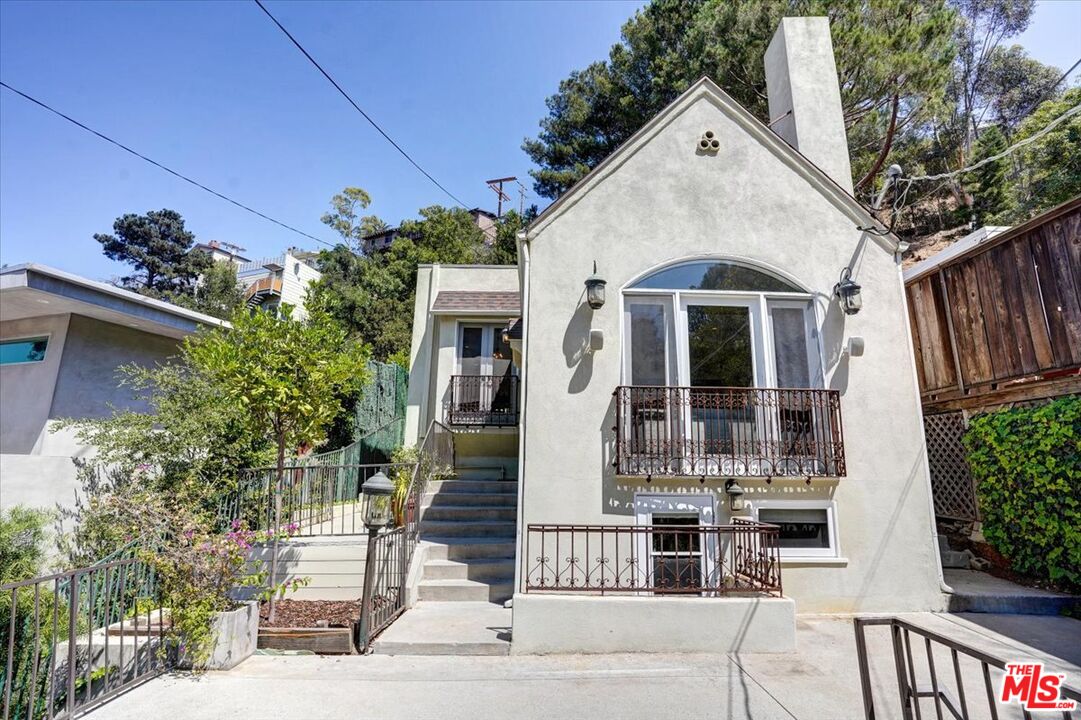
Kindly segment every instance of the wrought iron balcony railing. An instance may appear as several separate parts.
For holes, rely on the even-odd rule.
[[[757,593],[781,596],[782,589],[777,526],[738,518],[729,525],[662,525],[644,526],[622,525],[529,525],[527,530],[523,582],[525,592],[582,593],[625,593],[649,595],[669,594],[711,596]]]
[[[616,388],[615,465],[617,474],[632,476],[737,477],[841,477],[846,474],[839,392],[834,390],[703,387],[623,386]]]
[[[519,421],[519,377],[514,375],[460,375],[452,376],[450,386],[450,395],[446,413],[448,424],[454,425],[510,427],[517,426]]]

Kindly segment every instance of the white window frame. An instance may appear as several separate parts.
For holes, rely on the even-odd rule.
[[[812,293],[660,289],[624,288],[620,294],[620,311],[623,319],[620,324],[621,346],[621,384],[630,384],[630,318],[629,305],[635,302],[666,305],[666,361],[672,384],[676,386],[689,386],[689,353],[687,333],[687,304],[746,307],[750,308],[755,387],[777,387],[776,362],[770,307],[802,307],[805,311],[812,388],[825,388],[825,359],[820,330],[822,320],[819,308]]]
[[[837,527],[837,519],[836,502],[832,500],[774,499],[764,499],[762,500],[753,500],[748,503],[755,521],[759,520],[759,510],[764,509],[808,510],[826,510],[829,541],[829,548],[787,548],[781,547],[779,551],[781,560],[817,560],[835,558],[842,558]]]
[[[652,526],[652,514],[691,514],[697,511],[700,527],[716,525],[716,497],[711,493],[679,493],[646,492],[633,495],[637,526]],[[716,533],[704,533],[700,545],[702,556],[701,577],[705,583],[719,571],[714,562],[717,556]],[[652,555],[651,536],[641,532],[637,539],[637,546],[639,582],[644,586],[648,586],[652,569]]]
[[[52,344],[52,337],[53,333],[51,331],[44,333],[36,333],[3,338],[0,338],[0,343],[14,343],[22,341],[45,339],[46,343],[46,348],[45,353],[41,360],[33,360],[4,363],[4,367],[27,365],[38,365],[42,364],[48,360],[49,355]]]

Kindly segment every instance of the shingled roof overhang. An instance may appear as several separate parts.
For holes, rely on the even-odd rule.
[[[447,291],[439,291],[431,311],[437,314],[517,316],[521,311],[520,297],[517,291]]]

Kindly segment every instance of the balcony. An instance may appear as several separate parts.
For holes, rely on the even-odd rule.
[[[723,596],[735,594],[760,594],[781,596],[782,592],[777,526],[738,518],[729,525],[662,525],[650,526],[620,525],[529,525],[526,532],[524,591],[528,593],[566,593]]]
[[[456,375],[451,377],[446,415],[448,424],[454,426],[493,427],[517,427],[519,419],[519,377],[514,375]]]
[[[615,464],[617,475],[655,477],[843,477],[846,473],[839,391],[822,389],[788,389],[705,387],[623,386],[616,388]]]

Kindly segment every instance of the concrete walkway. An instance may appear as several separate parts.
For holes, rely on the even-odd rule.
[[[93,717],[140,720],[152,717],[262,720],[272,718],[418,720],[464,718],[619,718],[623,720],[666,717],[755,719],[784,718],[834,719],[863,718],[851,619],[831,616],[798,617],[798,652],[785,654],[433,657],[369,655],[365,657],[255,656],[231,671],[192,678],[176,675],[155,680],[100,708]],[[1010,619],[981,614],[977,625],[970,617],[921,613],[904,616],[909,620],[1009,659],[1037,658],[1066,673],[1072,686],[1081,681],[1081,666],[1053,655],[1081,644],[1081,621],[1045,616]],[[868,638],[878,718],[898,717],[888,629],[874,628]],[[997,621],[1013,634],[1032,639],[1045,650],[1000,633],[988,625]],[[964,667],[965,682],[981,680],[978,667]],[[928,704],[924,717],[935,716]]]

